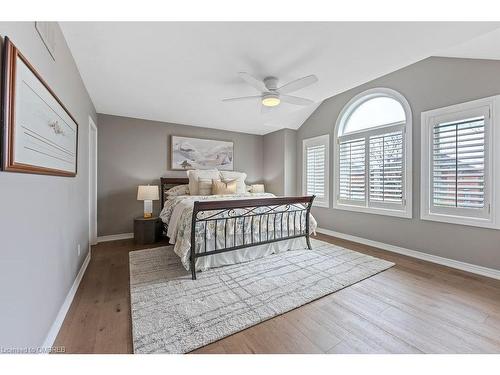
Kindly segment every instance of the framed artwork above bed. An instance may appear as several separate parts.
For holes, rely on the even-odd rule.
[[[176,136],[171,136],[171,170],[178,170],[201,169],[211,169],[216,168],[219,170],[225,170],[229,171],[233,170],[233,155],[234,144],[230,141],[224,141],[196,138]]]

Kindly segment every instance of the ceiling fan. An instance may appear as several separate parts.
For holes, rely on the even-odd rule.
[[[300,78],[278,87],[278,79],[275,77],[267,77],[262,81],[245,72],[240,72],[239,76],[262,94],[258,95],[223,99],[224,102],[241,101],[256,100],[260,100],[262,104],[262,111],[266,112],[274,107],[278,106],[282,102],[284,102],[296,105],[308,105],[314,103],[312,100],[295,96],[287,95],[289,93],[300,89],[310,85],[318,81],[318,79],[315,75],[311,75]]]

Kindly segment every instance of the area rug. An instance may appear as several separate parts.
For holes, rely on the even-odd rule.
[[[130,287],[134,353],[186,353],[339,290],[392,267],[393,263],[320,241],[312,240],[313,249],[287,251],[249,262],[209,270],[197,273],[197,280],[191,280],[191,275],[182,266],[178,257],[170,246],[130,252]]]

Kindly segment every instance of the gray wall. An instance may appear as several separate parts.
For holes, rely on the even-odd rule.
[[[98,236],[133,232],[133,217],[142,215],[144,203],[136,200],[137,186],[143,184],[159,184],[159,178],[163,176],[176,177],[186,177],[186,171],[170,171],[170,136],[174,135],[234,141],[234,170],[247,173],[247,183],[262,182],[263,144],[262,136],[182,125],[98,114]],[[153,203],[155,212],[159,212],[159,201]]]
[[[375,87],[389,87],[402,93],[410,103],[413,116],[413,219],[407,219],[322,208],[314,208],[313,212],[317,219],[320,227],[365,238],[474,264],[500,269],[500,230],[495,230],[420,220],[420,116],[423,111],[494,95],[500,94],[500,61],[442,58],[432,57],[328,99],[314,112],[298,131],[297,150],[299,150],[303,139],[329,133],[332,143],[335,122],[342,108],[353,96],[367,89]],[[302,154],[298,153],[297,188],[302,185]],[[331,205],[333,184],[331,180],[330,187],[330,207]],[[330,165],[333,165],[333,153],[330,152]]]
[[[290,129],[282,129],[263,136],[264,150],[264,181],[266,191],[282,196],[292,196],[296,194],[296,181],[297,177],[296,173],[297,151],[296,147],[297,141],[297,131]]]
[[[298,194],[299,190],[296,190],[297,168],[297,155],[300,149],[296,148],[297,140],[297,131],[290,129],[284,129],[284,147],[285,145],[284,154],[284,168],[285,172],[284,181],[284,196],[293,196]]]
[[[78,175],[74,178],[0,172],[0,258],[0,347],[41,346],[87,254],[89,233],[88,222],[88,131],[89,115],[95,119],[95,110],[84,86],[76,66],[59,28],[56,34],[56,62],[51,58],[35,30],[33,22],[20,22],[12,23],[0,22],[0,35],[8,36],[34,66],[59,97],[79,123],[78,164]],[[77,244],[81,244],[82,254],[77,256]]]
[[[285,179],[284,160],[285,139],[283,130],[279,130],[265,135],[263,137],[263,150],[264,154],[263,173],[263,177],[266,191],[279,195],[284,195],[284,183]]]

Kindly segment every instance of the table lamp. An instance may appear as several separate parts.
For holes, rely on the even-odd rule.
[[[151,218],[153,209],[152,202],[154,200],[159,200],[159,191],[158,186],[153,185],[153,186],[149,185],[145,186],[146,185],[142,185],[138,187],[137,200],[144,200],[144,218]]]

